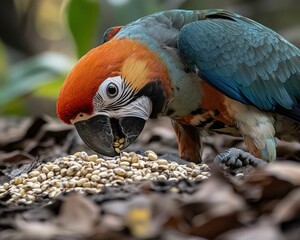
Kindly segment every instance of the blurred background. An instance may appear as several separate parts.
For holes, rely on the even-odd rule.
[[[34,116],[44,114],[55,116],[55,102],[64,78],[76,61],[80,57],[90,49],[100,44],[102,40],[102,34],[107,28],[117,25],[123,25],[148,14],[158,11],[177,8],[188,9],[222,8],[236,12],[251,18],[277,31],[294,44],[300,47],[300,0],[229,0],[225,1],[213,0],[111,0],[0,0],[0,116]]]
[[[277,31],[294,44],[300,47],[300,0],[228,0],[224,1],[216,0],[73,0],[0,0],[0,177],[2,163],[37,159],[44,161],[78,151],[92,152],[82,142],[72,127],[57,121],[55,106],[59,91],[66,76],[72,67],[79,58],[92,48],[102,43],[102,36],[106,29],[113,26],[124,25],[141,17],[155,12],[170,9],[197,9],[220,8],[230,10],[251,18]],[[169,119],[161,119],[148,121],[143,132],[134,144],[128,147],[126,151],[143,151],[150,149],[161,155],[167,153],[177,153],[177,145],[176,138]],[[213,159],[215,155],[233,146],[244,148],[243,140],[219,135],[213,137],[205,137],[202,159]],[[278,155],[283,159],[293,159],[300,160],[300,144],[294,144],[278,145]],[[6,174],[11,174],[9,168]]]

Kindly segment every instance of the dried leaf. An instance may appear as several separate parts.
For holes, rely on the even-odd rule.
[[[264,224],[255,224],[254,226],[242,228],[230,231],[227,233],[221,235],[220,237],[216,238],[216,240],[251,240],[255,239],[272,240],[280,240],[285,239],[279,230],[279,229],[274,226],[267,223],[262,223]]]
[[[87,234],[91,233],[94,226],[95,226],[96,222],[99,218],[99,210],[98,206],[94,204],[91,200],[78,194],[79,195],[74,195],[66,198],[64,202],[61,207],[60,213],[57,220],[57,225],[61,227],[74,233]]]
[[[297,189],[288,194],[282,201],[280,201],[274,210],[272,214],[272,218],[274,219],[276,223],[280,223],[290,221],[296,218],[299,218],[300,214],[300,189]]]

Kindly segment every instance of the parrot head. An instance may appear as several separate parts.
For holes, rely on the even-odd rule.
[[[114,145],[116,139],[124,138],[123,149],[131,144],[140,134],[146,122],[150,118],[154,118],[165,110],[169,98],[171,93],[171,88],[167,69],[165,65],[158,55],[144,44],[135,40],[123,38],[123,39],[114,38],[109,41],[93,49],[81,58],[68,75],[61,89],[57,103],[57,113],[60,119],[68,124],[74,124],[80,136],[87,146],[99,153],[108,156],[113,156],[117,154]]]

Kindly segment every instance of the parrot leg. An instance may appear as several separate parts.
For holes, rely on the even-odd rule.
[[[268,163],[263,160],[258,158],[257,158],[251,154],[241,149],[235,148],[231,148],[220,154],[215,157],[213,161],[215,163],[221,163],[225,164],[225,165],[233,168],[237,168],[249,165],[256,167],[261,165],[265,165]]]
[[[178,143],[179,154],[180,158],[188,161],[197,163],[201,163],[202,161],[200,153],[201,147],[201,142],[198,129],[192,126],[182,124],[173,120],[172,119],[172,123],[177,137]]]
[[[274,162],[276,159],[276,150],[275,131],[274,124],[275,120],[271,114],[263,112],[251,106],[243,104],[234,100],[226,98],[225,103],[226,107],[229,114],[234,119],[239,130],[244,139],[249,152],[259,159],[262,159],[268,162]],[[244,155],[243,153],[241,156],[242,159],[246,159],[249,157],[243,157]],[[238,160],[239,154],[233,154]]]

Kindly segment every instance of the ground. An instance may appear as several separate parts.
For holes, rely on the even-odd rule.
[[[162,160],[160,156],[166,153],[177,153],[176,142],[168,120],[151,122],[135,144],[122,155],[113,159],[103,159],[85,147],[71,127],[59,123],[47,117],[32,119],[0,119],[0,185],[0,239],[217,239],[298,239],[300,222],[300,183],[299,144],[281,144],[279,148],[280,159],[288,159],[293,161],[281,161],[255,169],[251,167],[234,170],[221,166],[212,166],[211,161],[215,155],[233,146],[244,148],[241,140],[224,137],[207,137],[203,155],[207,164],[194,165],[183,161],[178,164]],[[82,179],[80,174],[90,167],[96,167],[88,177],[85,172],[86,189],[71,181]],[[45,185],[56,182],[59,186],[52,193]],[[66,169],[56,173],[53,168],[54,164]],[[64,190],[60,193],[54,192],[68,187],[68,192]],[[29,199],[30,191],[37,195]],[[60,175],[60,181],[53,180]],[[138,154],[129,153],[136,150]],[[37,191],[35,185],[42,189]]]

